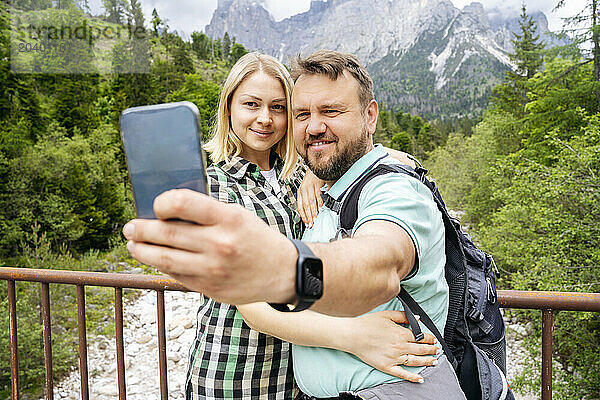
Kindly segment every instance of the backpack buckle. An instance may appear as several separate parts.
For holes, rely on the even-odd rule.
[[[473,307],[470,307],[469,311],[467,313],[467,317],[473,321],[475,322],[479,322],[483,320],[484,318],[484,316],[480,311]]]
[[[352,237],[351,236],[351,232],[341,227],[338,227],[338,229],[334,237],[330,239],[330,242],[332,242],[343,239]]]
[[[418,175],[420,180],[423,181],[428,172],[428,170],[419,165],[414,170],[414,172]]]
[[[323,200],[324,204],[324,206],[339,214],[340,211],[342,206],[342,202],[340,201],[335,200],[333,197],[326,193],[322,193],[321,196]]]

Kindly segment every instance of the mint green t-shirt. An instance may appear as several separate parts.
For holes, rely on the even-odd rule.
[[[408,291],[427,313],[442,333],[448,312],[448,288],[444,275],[445,255],[444,228],[441,216],[429,190],[417,180],[406,175],[393,173],[382,175],[372,179],[363,189],[358,204],[358,217],[354,231],[367,221],[383,220],[398,224],[409,234],[414,243],[418,261],[413,270],[401,283],[402,289]],[[317,397],[335,397],[341,392],[358,390],[373,387],[380,384],[402,380],[375,369],[349,353],[331,349],[293,345],[294,375],[300,389],[306,394]],[[391,164],[395,162],[381,146],[377,147],[362,157],[331,187],[323,189],[336,200],[341,200],[347,189],[365,172],[379,163]],[[306,242],[328,242],[336,236],[338,225],[338,214],[322,206],[312,229],[306,229],[302,239]],[[401,302],[396,298],[375,308],[371,312],[386,310],[403,310]],[[415,373],[422,371],[425,367],[404,367]],[[423,331],[429,332],[427,328],[421,324]]]

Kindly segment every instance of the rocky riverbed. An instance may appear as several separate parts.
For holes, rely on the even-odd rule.
[[[124,305],[124,332],[127,398],[133,400],[151,400],[160,398],[158,366],[158,354],[156,308],[156,293],[152,291],[144,291],[141,296]],[[165,292],[165,308],[167,331],[167,358],[169,399],[183,399],[188,350],[195,336],[195,318],[201,295],[197,293]],[[99,336],[89,338],[88,359],[90,400],[110,400],[118,398],[116,363],[116,347],[114,338]],[[520,372],[522,363],[529,356],[519,344],[521,338],[530,333],[528,327],[507,322],[508,367],[507,376],[509,382]],[[54,400],[72,399],[76,400],[81,399],[78,368],[74,368],[71,374],[56,385],[54,393]],[[519,395],[516,399],[529,400],[536,399],[533,395]]]
[[[134,400],[151,400],[160,398],[158,362],[158,356],[156,291],[143,291],[142,295],[131,302],[124,304],[124,333],[127,398]],[[201,295],[197,293],[165,292],[165,312],[166,322],[168,385],[170,399],[182,399],[184,395],[185,378],[188,350],[195,336],[195,318]],[[98,336],[88,339],[88,350],[89,391],[91,400],[118,399],[116,363],[116,346],[114,338]],[[57,385],[54,390],[54,399],[81,399],[79,369],[75,367],[71,374]]]

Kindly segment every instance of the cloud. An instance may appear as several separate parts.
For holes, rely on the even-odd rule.
[[[195,31],[203,31],[206,25],[208,24],[217,5],[217,0],[179,0],[175,1],[155,0],[141,0],[143,11],[147,21],[150,21],[152,11],[155,7],[159,15],[162,19],[167,19],[168,24],[172,30],[176,30],[181,33],[185,32],[188,35]]]
[[[563,27],[562,18],[574,15],[579,11],[583,9],[587,0],[569,0],[564,8],[556,12],[552,11],[557,2],[556,0],[478,0],[483,4],[485,9],[497,8],[504,10],[520,10],[523,3],[525,4],[528,13],[536,11],[542,11],[547,16],[550,30],[554,31],[558,31]],[[471,3],[473,0],[451,0],[456,7],[461,8]]]

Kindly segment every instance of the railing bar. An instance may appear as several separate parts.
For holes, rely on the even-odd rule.
[[[18,353],[17,330],[17,319],[15,281],[9,279],[8,284],[9,319],[10,341],[11,374],[12,391],[11,392],[12,400],[17,400],[20,398],[19,393],[19,381],[18,377],[19,371]]]
[[[51,329],[50,300],[49,283],[42,283],[42,302],[43,324],[44,349],[45,371],[45,378],[46,400],[53,400],[53,369],[52,352]]]
[[[159,363],[160,385],[161,400],[168,400],[167,364],[166,353],[166,342],[165,319],[165,314],[164,291],[157,291],[157,303],[158,337]]]
[[[89,400],[88,372],[87,353],[86,321],[85,308],[85,287],[82,285],[77,285],[77,296],[78,318],[79,344],[80,371],[81,381],[81,392],[82,400]]]
[[[122,288],[115,288],[115,316],[116,338],[117,364],[119,398],[119,400],[126,400],[126,388],[124,354],[123,327],[123,315]]]
[[[86,285],[116,287],[141,289],[187,291],[185,286],[176,280],[163,275],[145,275],[106,273],[82,271],[77,272],[46,269],[36,269],[5,267],[0,267],[0,279],[5,280],[39,282],[80,285]],[[544,309],[549,308],[556,310],[600,312],[600,293],[533,291],[498,290],[498,299],[502,308]]]
[[[542,400],[552,400],[552,394],[552,351],[553,345],[552,341],[553,327],[553,319],[552,310],[543,310],[542,313]]]
[[[547,309],[573,311],[600,312],[600,293],[566,292],[537,291],[498,290],[498,300],[501,307],[506,308],[536,309],[541,310]]]
[[[70,271],[46,269],[12,268],[14,267],[0,267],[0,279],[7,280],[51,283],[62,284],[116,287],[155,290],[165,290],[188,291],[188,289],[180,282],[165,275],[151,275],[95,272],[83,271]]]

